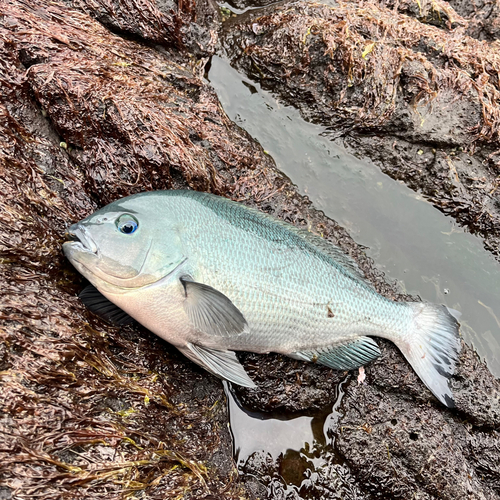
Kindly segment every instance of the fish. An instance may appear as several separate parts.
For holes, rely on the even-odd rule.
[[[136,321],[173,345],[188,358],[218,377],[244,387],[257,387],[236,357],[237,350],[258,353],[280,353],[294,359],[320,364],[336,370],[354,370],[378,358],[381,352],[373,336],[388,339],[397,346],[423,382],[441,403],[451,408],[455,405],[450,385],[461,348],[458,312],[433,303],[393,301],[379,294],[369,282],[353,259],[338,247],[318,235],[226,198],[207,193],[185,190],[167,190],[139,193],[115,201],[67,228],[63,252],[76,269],[91,283],[79,296],[89,309],[111,322],[121,325]]]

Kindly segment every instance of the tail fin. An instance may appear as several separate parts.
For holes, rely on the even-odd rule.
[[[461,346],[459,335],[458,311],[450,310],[445,306],[441,305],[412,302],[408,304],[414,312],[413,326],[405,337],[405,341],[397,344],[415,371],[425,384],[442,403],[451,408],[455,406],[452,394],[448,384],[448,379],[453,375]]]

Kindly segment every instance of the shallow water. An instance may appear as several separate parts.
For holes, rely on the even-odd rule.
[[[279,169],[291,178],[302,194],[307,194],[317,208],[346,228],[357,242],[367,247],[366,253],[373,258],[377,267],[385,272],[388,280],[397,280],[402,290],[431,302],[443,303],[462,312],[461,331],[466,342],[472,345],[494,374],[500,376],[500,265],[483,247],[482,241],[469,233],[436,209],[420,195],[387,176],[367,160],[358,159],[324,135],[325,128],[305,122],[296,109],[280,104],[271,94],[231,68],[227,61],[219,57],[213,57],[208,77],[229,117],[253,136],[274,159]],[[302,417],[287,421],[283,415],[280,420],[247,413],[230,398],[231,421],[239,467],[257,448],[276,456],[290,450],[300,451],[306,444],[313,449],[316,443],[310,417]]]
[[[274,478],[268,491],[278,489],[283,493],[299,493],[303,487],[307,488],[311,482],[312,473],[326,469],[331,463],[342,469],[342,461],[336,458],[334,448],[334,435],[339,416],[337,409],[340,405],[344,394],[343,387],[349,376],[331,391],[336,391],[336,400],[333,407],[313,414],[291,415],[277,412],[270,414],[249,411],[240,404],[232,390],[230,383],[223,382],[228,404],[231,431],[233,437],[235,462],[240,471],[244,469],[248,459],[259,454],[263,457],[268,456],[279,464],[279,477]],[[349,473],[345,468],[342,475],[348,483]],[[351,497],[346,495],[346,499]]]

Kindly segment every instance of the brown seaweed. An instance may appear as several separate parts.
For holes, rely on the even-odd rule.
[[[228,119],[210,87],[166,53],[112,33],[93,18],[60,2],[10,0],[3,2],[0,23],[0,333],[0,497],[25,499],[126,498],[248,498],[254,494],[240,481],[232,460],[226,408],[220,382],[186,360],[166,343],[135,324],[121,329],[109,326],[85,310],[75,295],[83,286],[81,278],[62,257],[61,249],[65,228],[111,200],[143,190],[183,187],[214,192],[256,207],[326,237],[351,254],[380,293],[400,301],[407,298],[391,285],[343,229],[310,206],[257,143]],[[382,492],[388,496],[411,489],[430,498],[443,484],[443,467],[459,466],[456,488],[444,488],[446,495],[466,495],[469,480],[478,498],[498,498],[500,478],[495,459],[498,455],[500,415],[498,383],[470,349],[465,347],[453,385],[458,411],[451,412],[438,405],[394,347],[383,342],[383,357],[366,370],[369,384],[358,387],[353,379],[347,378],[336,451],[357,481],[352,490],[367,499]],[[239,393],[251,407],[268,410],[278,408],[294,411],[331,404],[336,397],[332,385],[345,374],[279,357],[242,354],[242,360],[261,388]],[[438,474],[427,474],[430,465],[413,481],[412,474],[424,463],[434,465],[428,454],[451,430],[454,444],[445,450],[450,455]],[[391,433],[384,416],[399,412],[403,416],[400,429]],[[395,453],[405,454],[405,460],[395,463]],[[418,434],[419,447],[413,445],[412,433]],[[378,488],[379,477],[387,478]]]
[[[355,154],[369,158],[391,176],[404,181],[411,187],[424,193],[440,209],[483,237],[488,250],[499,256],[500,232],[499,194],[497,189],[500,116],[497,103],[500,97],[499,73],[500,55],[497,45],[465,36],[463,27],[441,29],[394,11],[407,3],[395,2],[391,9],[372,2],[346,2],[333,6],[297,2],[282,4],[226,21],[224,45],[232,63],[299,110],[306,119],[327,126],[327,134],[342,141]]]

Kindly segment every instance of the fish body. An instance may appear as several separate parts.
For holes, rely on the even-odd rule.
[[[354,369],[376,358],[380,353],[371,336],[383,337],[395,342],[427,385],[444,404],[452,407],[453,401],[447,379],[451,376],[460,347],[457,321],[444,306],[430,304],[394,302],[378,294],[365,279],[356,264],[337,247],[317,236],[242,205],[214,195],[192,191],[160,191],[134,195],[114,202],[69,228],[73,240],[64,244],[65,255],[106,299],[153,332],[174,345],[191,359],[217,375],[239,384],[252,387],[253,383],[237,360],[234,351],[275,352],[306,361],[316,362],[338,369]],[[102,305],[98,294],[94,294],[90,303]]]

